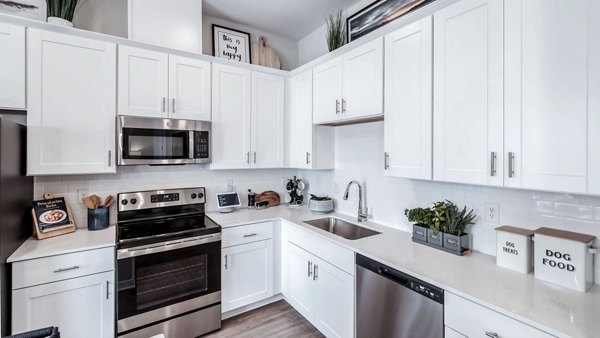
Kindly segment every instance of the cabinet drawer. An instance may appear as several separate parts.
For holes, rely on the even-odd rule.
[[[36,259],[13,263],[12,272],[13,270],[13,289],[17,289],[62,280],[114,270],[115,252],[113,247],[78,252]]]
[[[354,252],[351,250],[341,246],[310,232],[310,231],[302,229],[295,225],[291,224],[288,227],[288,241],[311,253],[325,261],[354,276]]]
[[[463,335],[469,337],[479,337],[494,336],[494,332],[498,338],[522,337],[541,338],[548,338],[553,336],[526,324],[468,300],[448,292],[445,293],[445,325]]]
[[[264,222],[245,225],[223,229],[222,234],[222,247],[226,247],[273,238],[273,221]]]

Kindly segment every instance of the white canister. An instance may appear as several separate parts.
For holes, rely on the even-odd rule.
[[[497,245],[496,262],[498,266],[514,270],[523,273],[529,273],[533,268],[533,243],[532,238],[533,234],[532,230],[509,226],[503,226],[495,229],[496,231]]]
[[[534,239],[535,241],[535,277],[542,280],[550,282],[585,293],[593,284],[593,254],[597,251],[591,247],[596,236],[548,228],[540,228],[535,231]]]

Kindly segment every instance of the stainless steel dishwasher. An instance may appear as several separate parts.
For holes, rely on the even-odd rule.
[[[356,254],[356,330],[358,338],[416,338],[444,338],[443,310],[444,296],[443,289],[434,286],[361,255]]]

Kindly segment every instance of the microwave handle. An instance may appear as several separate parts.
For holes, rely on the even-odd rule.
[[[188,158],[190,159],[194,159],[195,143],[195,131],[189,131],[189,151]]]

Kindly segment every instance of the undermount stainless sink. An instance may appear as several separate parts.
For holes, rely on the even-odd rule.
[[[350,240],[355,240],[381,233],[367,228],[356,225],[334,217],[327,217],[303,222],[305,223],[318,228],[329,232],[336,235]]]

